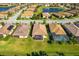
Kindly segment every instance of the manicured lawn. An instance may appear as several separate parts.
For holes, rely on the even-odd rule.
[[[42,13],[42,9],[46,7],[44,6],[40,6],[40,7],[36,9],[38,10],[34,13],[37,15],[41,13]]]
[[[21,17],[17,18],[17,20],[32,20],[29,18],[19,18]]]
[[[79,15],[75,16],[73,17],[75,18],[79,18]]]
[[[46,55],[59,55],[57,52],[61,53],[60,52],[64,53],[64,55],[79,55],[79,44],[76,44],[72,45],[74,44],[69,44],[65,43],[61,44],[56,43],[48,44],[47,41],[48,39],[43,40],[45,41],[38,41],[34,40],[31,38],[25,39],[21,39],[13,37],[6,37],[8,38],[4,38],[0,40],[0,55],[27,55],[28,52],[29,54],[34,51],[38,52],[38,51],[42,50],[40,51],[44,51],[48,54]],[[4,39],[4,40],[3,41],[3,39]]]
[[[52,20],[58,20],[58,18],[52,15]]]

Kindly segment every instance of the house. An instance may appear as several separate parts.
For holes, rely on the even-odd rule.
[[[73,14],[66,12],[62,13],[66,16],[64,17],[69,17],[73,16]]]
[[[42,13],[43,17],[44,18],[48,19],[50,16],[50,14],[48,13]]]
[[[79,22],[75,22],[74,24],[78,27],[79,27]]]
[[[66,12],[70,13],[74,15],[77,15],[79,12],[79,10],[71,10]]]
[[[11,35],[16,26],[12,24],[5,24],[4,26],[0,28],[0,35],[2,35],[4,37],[8,36],[6,35]]]
[[[53,15],[59,18],[65,18],[65,15],[61,13],[53,13]]]
[[[79,42],[79,28],[75,25],[72,23],[65,23],[67,24],[63,24],[63,25],[70,36],[71,35],[72,35],[76,37]]]
[[[27,9],[27,11],[34,11],[32,12],[36,11],[36,9],[38,5],[36,4],[32,4],[34,5],[29,5]]]
[[[0,28],[2,28],[2,24],[0,24]]]
[[[36,7],[39,5],[29,5],[26,11],[24,11],[24,12],[21,16],[21,18],[32,18],[33,15],[36,10]]]
[[[32,36],[33,38],[39,40],[44,40],[42,39],[47,38],[47,33],[46,28],[44,24],[36,23],[35,23],[33,27]]]
[[[0,19],[3,19],[8,17],[8,13],[4,12],[0,12]]]
[[[20,38],[27,38],[29,36],[30,28],[30,24],[20,24],[16,29],[12,35]]]
[[[29,8],[35,8],[39,5],[35,4],[31,4],[33,5],[29,5]]]
[[[48,3],[46,3],[45,6],[48,7],[51,5]]]
[[[11,8],[7,11],[13,13],[14,13],[19,10],[20,10],[21,6],[18,6]]]
[[[25,11],[21,16],[21,18],[31,18],[32,17],[34,12],[30,11]]]
[[[27,8],[27,11],[35,11],[35,8]]]
[[[66,12],[59,12],[57,13],[53,13],[53,15],[59,18],[63,18],[73,16],[73,14]]]
[[[52,38],[55,40],[53,41],[67,41],[68,39],[68,37],[66,33],[60,24],[54,23],[50,23],[49,26]]]
[[[39,5],[36,4],[31,5],[32,8],[35,8]]]
[[[37,9],[35,8],[27,8],[27,11],[33,11],[33,12]]]
[[[38,5],[31,5],[28,9],[27,7],[27,12],[28,10],[31,11],[35,11]]]

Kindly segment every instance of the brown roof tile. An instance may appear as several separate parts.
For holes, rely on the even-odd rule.
[[[79,28],[75,25],[72,23],[68,23],[70,24],[64,24],[64,25],[73,35],[78,36],[79,36]]]
[[[9,34],[10,33],[10,29],[9,31],[8,28],[10,25],[11,24],[6,24],[1,28],[0,29],[0,34]]]
[[[19,25],[16,29],[13,34],[13,36],[28,36],[29,34],[30,29],[30,25],[28,24],[23,24]]]
[[[44,24],[34,24],[32,35],[32,36],[37,35],[47,35],[47,33],[46,28]]]
[[[58,35],[66,35],[65,31],[64,30],[61,26],[60,24],[52,23],[53,24],[49,24],[50,31]]]

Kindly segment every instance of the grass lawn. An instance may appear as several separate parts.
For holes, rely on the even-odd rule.
[[[52,15],[52,20],[58,20],[58,18]]]
[[[29,18],[19,18],[21,17],[17,18],[17,20],[32,20]]]
[[[37,8],[37,10],[34,14],[38,15],[38,14],[42,13],[42,9],[46,7],[44,6],[39,6],[41,7]]]
[[[48,39],[43,40],[45,41],[38,41],[34,40],[31,38],[25,39],[21,39],[14,37],[7,37],[0,40],[0,55],[26,55],[28,52],[30,55],[31,52],[36,51],[37,52],[41,50],[41,51],[45,51],[47,54],[52,56],[53,55],[59,55],[55,52],[63,52],[65,56],[66,55],[79,55],[79,44],[76,44],[72,45],[74,44],[69,44],[65,43],[61,44],[56,43],[48,44],[47,41]]]
[[[75,18],[79,18],[79,15],[75,16],[73,17]]]

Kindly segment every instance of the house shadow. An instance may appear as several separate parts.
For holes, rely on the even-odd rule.
[[[46,27],[48,35],[49,40],[47,41],[50,45],[53,41],[53,38],[49,28],[49,24],[46,24]]]

